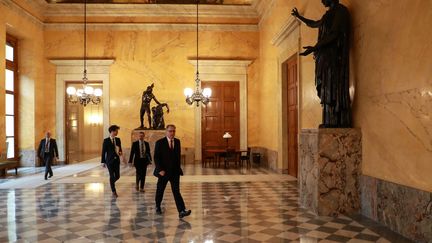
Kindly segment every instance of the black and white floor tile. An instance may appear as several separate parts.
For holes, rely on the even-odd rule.
[[[182,177],[181,190],[187,206],[193,213],[180,221],[169,186],[165,192],[162,215],[155,214],[154,199],[156,184],[151,175],[151,167],[147,172],[149,178],[144,193],[135,192],[134,182],[135,168],[122,167],[122,177],[117,184],[118,198],[112,199],[106,171],[98,167],[61,179],[52,178],[50,182],[36,188],[0,189],[0,242],[207,242],[387,242],[410,242],[402,237],[360,216],[354,218],[343,216],[337,218],[323,217],[316,217],[308,211],[299,207],[297,182],[287,175],[284,179],[268,170],[256,168],[248,170],[203,168],[199,165],[187,165],[184,171],[186,175]],[[221,178],[220,182],[214,180],[215,176]],[[187,178],[195,176],[193,181]]]

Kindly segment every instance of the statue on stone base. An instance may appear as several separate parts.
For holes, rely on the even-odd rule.
[[[146,129],[146,127],[144,127],[144,116],[146,112],[147,114],[148,121],[149,127],[148,126],[149,130],[152,126],[151,123],[151,121],[150,104],[153,99],[159,106],[161,104],[156,98],[152,92],[153,90],[154,84],[152,83],[151,85],[147,87],[147,89],[143,92],[142,97],[142,102],[140,112],[140,118],[141,126],[138,128],[142,129]]]
[[[157,130],[161,130],[165,129],[164,115],[163,108],[164,107],[168,108],[167,109],[167,113],[169,113],[169,109],[168,104],[164,103],[161,103],[156,106],[152,107],[153,119],[152,128]]]
[[[304,47],[305,51],[299,54],[305,57],[313,52],[316,63],[315,72],[315,85],[323,108],[322,117],[322,124],[318,127],[323,128],[348,128],[352,127],[351,107],[349,92],[349,45],[350,23],[350,15],[347,8],[343,5],[339,3],[339,0],[321,0],[324,6],[329,8],[320,20],[311,20],[301,16],[296,7],[292,11],[292,15],[300,20],[310,27],[319,29],[318,41],[315,46],[308,46]]]

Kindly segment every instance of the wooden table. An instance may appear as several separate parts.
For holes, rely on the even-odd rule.
[[[217,164],[217,167],[220,167],[220,158],[225,156],[227,155],[228,149],[209,149],[204,151],[207,153],[216,155],[215,156],[215,160]],[[243,152],[247,152],[247,150],[233,150],[235,151],[230,151],[228,152],[234,153],[237,158],[237,161],[235,161],[240,163],[239,158],[239,157]],[[224,160],[225,164],[224,166],[226,169],[227,165],[227,161],[226,159]],[[204,166],[204,163],[203,164]]]

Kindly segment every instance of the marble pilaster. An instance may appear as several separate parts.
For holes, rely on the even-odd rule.
[[[311,210],[318,215],[323,216],[336,216],[341,213],[348,214],[357,213],[360,208],[360,196],[359,183],[361,171],[361,133],[360,129],[303,129],[300,134],[300,148],[299,179],[300,197],[301,205]]]

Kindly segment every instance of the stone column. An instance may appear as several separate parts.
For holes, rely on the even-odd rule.
[[[299,179],[300,201],[302,206],[309,209],[319,216],[336,216],[340,214],[351,214],[359,212],[360,208],[360,188],[359,183],[361,171],[361,129],[351,129],[339,128],[337,129],[302,129],[300,134],[299,169]]]

